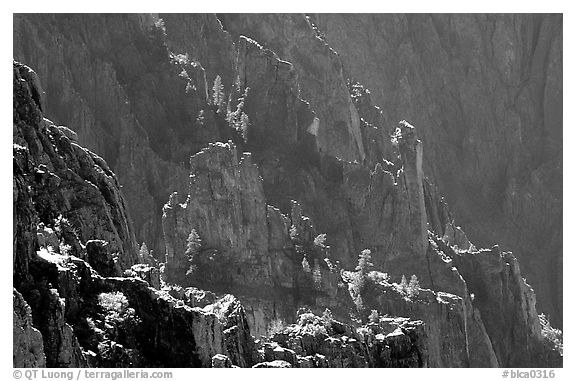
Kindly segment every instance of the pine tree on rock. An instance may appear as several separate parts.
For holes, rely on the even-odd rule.
[[[419,289],[420,287],[418,279],[416,275],[412,275],[410,282],[407,289],[409,295],[412,296],[417,296],[419,293]]]
[[[322,283],[322,276],[320,266],[318,260],[315,260],[314,268],[312,273],[314,285],[314,288],[319,289],[321,289]]]
[[[311,268],[309,263],[306,258],[305,256],[302,261],[302,265],[303,271],[309,273],[311,272]]]
[[[224,87],[222,83],[221,76],[217,75],[214,81],[214,82],[212,90],[213,104],[218,107],[218,111],[219,113],[222,109],[224,102]]]
[[[360,272],[362,275],[366,275],[373,267],[374,266],[372,262],[371,253],[372,252],[368,249],[364,249],[359,256],[358,264],[356,268],[356,270]]]
[[[407,291],[408,287],[408,283],[406,278],[405,275],[402,275],[401,282],[399,286],[402,291]]]
[[[195,269],[192,263],[195,255],[199,252],[201,245],[201,240],[195,229],[192,229],[187,239],[187,248],[185,254],[188,258],[190,266],[186,274],[187,275],[191,274]]]
[[[143,242],[140,248],[139,253],[139,259],[144,263],[145,261],[149,256],[150,255],[149,250],[145,242]]]

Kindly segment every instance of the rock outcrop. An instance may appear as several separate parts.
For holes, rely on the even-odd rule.
[[[46,366],[46,361],[42,335],[38,329],[34,328],[32,319],[31,310],[29,306],[18,291],[14,289],[13,294],[13,366],[17,368],[24,368],[29,367],[36,368]]]
[[[434,127],[447,124],[434,110],[421,120],[408,113],[390,121],[395,109],[380,109],[382,98],[359,83],[322,31],[324,16],[284,15],[161,15],[162,19],[152,15],[15,15],[15,56],[39,66],[39,76],[24,65],[14,63],[14,241],[15,364],[58,366],[168,366],[196,367],[469,366],[560,366],[562,360],[541,327],[534,293],[521,276],[517,260],[510,254],[476,249],[476,238],[491,220],[499,230],[512,215],[527,216],[528,204],[538,210],[542,203],[516,197],[525,190],[543,196],[551,210],[541,218],[556,218],[557,192],[545,187],[546,163],[527,181],[517,179],[508,184],[506,172],[529,167],[520,148],[512,146],[513,165],[503,171],[499,164],[505,154],[496,150],[477,175],[459,173],[468,188],[454,187],[447,192],[451,204],[457,192],[457,213],[451,213],[442,195],[454,178],[448,161],[458,162],[458,170],[470,170],[474,158],[483,158],[474,141],[484,141],[473,124],[467,136],[434,134]],[[471,214],[458,226],[460,211],[480,192],[478,206],[499,195],[506,187],[505,215],[487,219],[489,208],[473,207],[465,213],[478,213],[480,222],[469,224]],[[413,99],[411,84],[422,81],[421,90],[438,84],[411,75],[400,81],[405,94],[387,105],[393,106]],[[439,154],[449,143],[463,140],[474,155],[448,149],[445,157]],[[489,136],[513,141],[517,135],[496,130],[490,118]],[[558,83],[553,82],[555,69],[551,73],[548,103],[554,103]],[[312,324],[300,320],[302,307],[316,314]],[[412,276],[417,285],[399,285],[401,276]],[[514,57],[495,66],[515,68]],[[298,321],[298,325],[279,332],[277,326]],[[408,55],[415,46],[401,44],[399,50]],[[42,114],[74,127],[56,126]],[[539,30],[555,42],[553,28]],[[408,115],[419,130],[404,121],[391,127]],[[531,117],[523,114],[518,132]],[[386,317],[375,322],[371,310]],[[419,61],[408,57],[411,71]],[[103,154],[103,159],[81,145]]]
[[[94,15],[46,15],[19,14],[14,16],[14,58],[33,66],[43,82],[43,90],[47,95],[44,106],[46,116],[57,123],[71,126],[78,139],[77,143],[102,156],[120,179],[124,196],[134,223],[134,232],[139,243],[146,242],[160,259],[163,255],[164,246],[161,224],[161,210],[168,195],[175,191],[184,192],[187,186],[187,158],[211,141],[233,139],[234,135],[221,116],[216,114],[210,105],[205,72],[201,65],[168,50],[161,23],[151,15],[124,14]]]
[[[330,155],[349,161],[361,161],[366,157],[360,127],[360,118],[347,89],[342,65],[335,51],[322,41],[316,38],[316,34],[304,17],[294,14],[235,14],[233,15],[219,15],[225,30],[231,33],[235,41],[242,41],[244,36],[265,44],[265,48],[272,50],[282,59],[293,63],[298,62],[293,69],[298,76],[303,99],[309,101],[318,118],[316,141],[320,149]]]
[[[424,145],[424,171],[442,191],[458,221],[474,243],[483,247],[499,244],[503,249],[513,251],[521,261],[528,280],[540,295],[538,307],[550,315],[554,323],[562,325],[562,180],[562,14],[474,14],[377,14],[367,15],[319,14],[310,16],[327,43],[337,51],[349,77],[369,85],[372,101],[380,107],[384,126],[405,118],[417,126],[427,126],[418,131]],[[265,44],[263,33],[250,36]],[[299,66],[299,60],[293,59],[294,66]]]
[[[558,353],[546,350],[550,343],[542,336],[542,329],[536,307],[536,298],[532,287],[527,284],[520,271],[518,260],[509,252],[503,252],[496,246],[489,250],[453,252],[449,247],[443,245],[445,252],[450,252],[456,266],[466,281],[470,293],[474,295],[473,304],[480,312],[488,333],[493,339],[492,344],[501,364],[505,366],[527,367],[533,364],[545,362],[553,366],[561,366],[562,361]]]
[[[236,147],[232,142],[211,144],[205,149],[191,157],[190,187],[184,203],[179,203],[178,194],[173,194],[164,208],[163,219],[166,246],[166,277],[168,282],[195,286],[220,292],[234,293],[246,307],[249,321],[255,335],[265,334],[269,323],[275,319],[292,320],[300,302],[306,300],[316,306],[315,298],[322,296],[313,287],[310,275],[303,270],[302,263],[305,253],[297,250],[290,233],[292,226],[295,233],[302,232],[300,239],[302,243],[312,247],[315,236],[310,225],[306,231],[302,224],[303,219],[296,203],[290,220],[277,209],[266,204],[261,176],[249,153],[243,153],[240,158]],[[320,264],[323,258],[312,257],[310,252],[308,259],[318,266],[326,278],[326,284],[337,283],[338,274],[325,263]],[[199,247],[191,247],[191,232],[197,233]],[[331,293],[338,293],[334,286]]]
[[[402,318],[384,318],[356,328],[328,317],[321,317],[307,313],[299,316],[299,322],[282,329],[271,336],[271,342],[265,343],[260,351],[267,364],[277,361],[283,361],[296,368],[339,368],[354,367],[358,368],[375,367],[425,367],[429,365],[426,343],[426,334],[423,322]]]
[[[190,306],[151,286],[160,287],[158,271],[147,264],[137,264],[136,243],[116,177],[104,160],[69,139],[62,130],[43,117],[36,74],[27,66],[14,62],[13,100],[14,222],[13,252],[14,314],[13,362],[15,367],[149,366],[210,367],[213,357],[220,354],[231,357],[233,362],[243,366],[252,366],[249,331],[242,306],[232,300],[224,300],[219,315]],[[134,277],[122,277],[123,272]]]

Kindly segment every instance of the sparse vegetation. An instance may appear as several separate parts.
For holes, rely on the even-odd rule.
[[[356,331],[362,340],[363,341],[364,341],[371,335],[371,331],[366,327],[360,327],[356,329]]]
[[[383,273],[378,271],[372,271],[368,274],[368,278],[372,280],[375,283],[389,283],[390,279],[390,277],[387,273]]]
[[[553,328],[550,323],[546,315],[542,313],[539,316],[540,323],[542,331],[542,336],[551,342],[555,349],[561,354],[563,354],[563,333],[561,330]]]
[[[371,251],[369,249],[365,249],[360,253],[358,261],[358,265],[356,267],[356,272],[352,276],[352,280],[351,285],[354,296],[354,300],[356,307],[359,312],[364,309],[364,304],[362,295],[364,294],[367,279],[369,279],[367,276],[373,266],[371,255]]]
[[[355,272],[357,273],[352,273],[351,284],[352,295],[357,311],[360,311],[364,309],[362,294],[364,287],[366,279],[360,272]]]
[[[302,326],[309,324],[319,323],[319,317],[310,312],[306,312],[301,314],[298,316],[298,324]]]
[[[408,282],[405,275],[402,275],[401,282],[397,286],[399,291],[406,294],[409,297],[414,297],[418,296],[420,291],[420,287],[418,279],[416,275],[412,275],[410,281],[411,282]]]
[[[380,317],[378,311],[374,310],[372,310],[368,318],[368,320],[372,323],[378,323],[380,319]]]
[[[364,249],[366,250],[362,250],[361,254],[359,256],[358,264],[356,268],[357,271],[364,275],[368,274],[368,272],[372,269],[374,265],[373,266],[371,255],[371,251],[368,249]]]
[[[324,258],[324,264],[325,262],[328,268],[331,272],[336,270],[337,267],[331,262],[329,258]]]
[[[314,238],[314,245],[320,248],[325,248],[326,235],[327,234],[324,233],[320,234]]]
[[[162,18],[158,18],[154,23],[155,27],[160,30],[164,33],[166,33],[166,30],[164,21]]]
[[[60,254],[66,256],[71,255],[71,251],[72,249],[70,245],[63,243],[61,243],[59,247],[59,250]]]
[[[402,275],[401,281],[399,285],[400,290],[404,292],[406,292],[408,288],[408,283],[406,278],[405,275]]]
[[[120,292],[112,292],[108,293],[102,293],[98,295],[98,303],[103,309],[109,313],[120,315],[124,313],[127,309],[129,304],[127,298]]]
[[[327,322],[333,320],[333,316],[331,310],[327,308],[326,308],[323,313],[322,318]]]
[[[419,289],[420,287],[418,279],[416,275],[412,275],[412,276],[407,288],[407,292],[410,297],[414,297],[419,295]]]
[[[188,258],[190,265],[186,275],[190,275],[195,271],[195,267],[192,262],[193,262],[195,255],[199,252],[201,245],[201,240],[195,229],[192,229],[187,239],[187,248],[185,253]]]
[[[212,90],[212,97],[213,105],[217,106],[218,112],[221,112],[223,108],[225,99],[224,91],[224,87],[222,83],[221,76],[217,75],[214,81],[213,87]]]
[[[124,340],[141,324],[141,320],[136,314],[134,308],[129,307],[129,301],[122,292],[110,292],[108,293],[102,293],[98,295],[98,305],[103,309],[103,319],[91,320],[87,320],[88,326],[92,326],[92,330],[96,330],[97,325],[104,329],[105,335],[112,341]]]
[[[240,117],[239,132],[240,132],[242,136],[244,141],[246,142],[248,137],[249,118],[248,115],[243,112],[242,112]]]
[[[247,142],[247,136],[250,120],[248,116],[244,111],[245,100],[248,95],[250,88],[246,87],[242,96],[238,99],[238,103],[234,112],[228,110],[227,114],[226,119],[230,126],[232,127],[241,134],[244,141]]]
[[[289,233],[291,240],[296,240],[300,237],[299,236],[298,230],[295,225],[291,225]]]
[[[145,242],[143,242],[140,248],[139,253],[139,258],[142,263],[144,263],[147,257],[148,258],[150,255],[150,253],[148,248]]]
[[[278,318],[273,320],[272,320],[268,326],[267,333],[267,337],[271,337],[276,334],[282,332],[286,326],[284,321],[282,319]]]
[[[306,258],[305,256],[302,261],[302,267],[304,272],[309,273],[311,272],[311,268],[309,263]]]
[[[173,62],[183,65],[189,64],[189,62],[190,62],[188,53],[184,53],[186,54],[176,54],[171,57],[173,61]]]
[[[322,275],[320,267],[318,260],[315,260],[314,268],[312,272],[314,287],[315,288],[319,290],[322,286]]]
[[[306,312],[298,315],[298,324],[301,328],[301,333],[308,333],[314,336],[321,334],[327,335],[327,331],[326,324],[327,320],[325,318],[317,316],[310,312]]]
[[[204,110],[200,110],[197,119],[196,117],[196,122],[198,126],[203,126],[205,125],[205,121]]]

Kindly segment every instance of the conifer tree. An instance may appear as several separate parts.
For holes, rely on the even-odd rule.
[[[318,260],[315,260],[314,268],[312,274],[313,278],[314,286],[316,289],[320,289],[322,284],[322,278],[320,266]]]
[[[406,291],[408,287],[408,283],[406,279],[405,275],[402,275],[401,283],[400,284],[400,288],[402,291]]]
[[[143,242],[140,248],[139,252],[139,256],[142,261],[146,260],[146,258],[148,258],[150,254],[146,244],[147,243]]]
[[[187,248],[185,253],[188,257],[190,261],[194,255],[197,254],[200,248],[201,244],[201,240],[195,229],[192,229],[187,239]]]
[[[240,127],[239,125],[240,132],[244,141],[247,142],[247,136],[249,123],[249,119],[248,115],[243,112],[241,113],[240,122]]]
[[[359,256],[358,264],[356,268],[356,270],[360,272],[362,275],[366,275],[371,269],[373,266],[371,255],[371,251],[368,249],[364,249]]]
[[[380,319],[378,312],[376,310],[372,310],[370,316],[369,314],[368,320],[372,323],[377,323],[381,320]]]
[[[410,296],[417,296],[419,293],[419,282],[416,275],[412,275],[410,282],[408,286],[408,292]]]
[[[217,75],[214,81],[213,88],[212,87],[213,93],[212,95],[213,99],[213,104],[218,107],[219,112],[221,110],[224,102],[224,87],[222,83],[221,76]]]
[[[311,272],[311,268],[308,261],[307,260],[305,256],[302,261],[302,267],[305,272],[309,273]]]
[[[195,270],[195,265],[192,263],[195,255],[199,252],[201,245],[201,240],[195,229],[192,229],[187,239],[187,248],[185,254],[188,258],[190,265],[189,269],[187,270],[186,275],[192,274]]]

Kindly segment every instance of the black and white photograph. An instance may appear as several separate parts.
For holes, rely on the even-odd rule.
[[[44,13],[16,12],[12,13],[13,123],[11,168],[12,172],[12,370],[6,370],[6,379],[91,379],[173,378],[172,368],[500,368],[491,378],[565,379],[563,355],[563,13],[346,13],[253,13],[196,13],[191,5],[178,13]],[[382,370],[373,377],[388,378]]]

